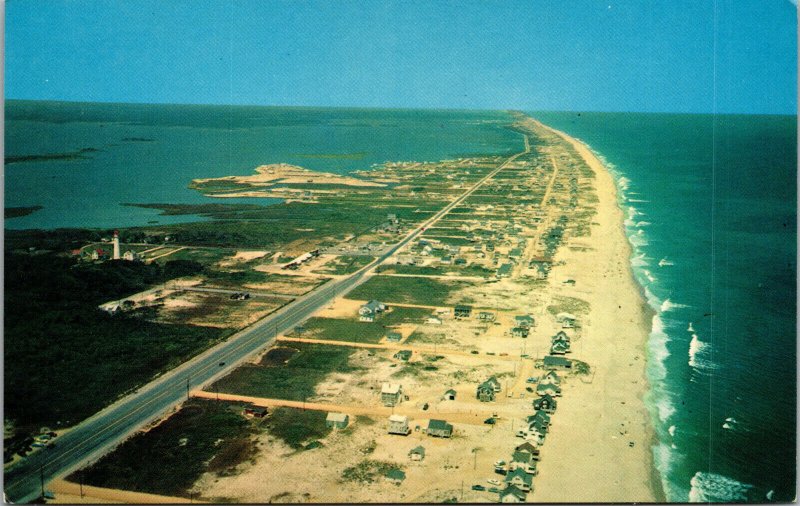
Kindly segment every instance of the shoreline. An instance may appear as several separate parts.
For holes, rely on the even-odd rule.
[[[631,388],[625,392],[626,401],[619,401],[628,408],[631,396],[636,402],[635,413],[645,415],[639,420],[629,420],[633,424],[638,424],[642,443],[633,447],[619,448],[615,441],[603,441],[600,427],[604,426],[591,416],[577,417],[570,421],[586,440],[594,440],[590,445],[595,455],[599,449],[604,458],[596,466],[581,457],[578,443],[563,428],[554,430],[549,437],[548,446],[564,440],[563,449],[570,447],[575,449],[574,459],[584,470],[576,474],[574,483],[561,476],[551,484],[539,476],[534,497],[537,501],[643,502],[666,502],[666,497],[651,450],[658,440],[645,399],[650,390],[646,371],[648,338],[652,330],[652,319],[656,313],[648,304],[642,287],[636,280],[630,262],[632,247],[625,233],[623,209],[619,205],[617,185],[613,175],[587,145],[565,133],[533,119],[537,125],[558,135],[573,147],[595,174],[594,186],[598,196],[597,213],[593,218],[592,231],[586,242],[601,251],[600,256],[583,253],[560,255],[570,257],[567,267],[580,257],[592,256],[598,271],[605,265],[615,264],[616,270],[609,270],[595,281],[596,285],[589,295],[593,318],[586,329],[587,341],[599,332],[613,330],[615,334],[627,338],[625,344],[638,353],[628,368],[637,371],[632,375],[617,367],[620,357],[604,356],[600,348],[606,347],[606,356],[624,351],[618,348],[609,353],[607,343],[586,343],[597,347],[588,360],[598,374],[606,375],[605,381],[632,381]],[[614,482],[614,477],[619,476],[618,487],[612,487],[600,496],[589,490],[590,496],[576,497],[575,491],[586,487],[585,477],[592,473],[599,477],[606,475]],[[618,302],[633,306],[629,312],[618,311],[624,318],[616,319],[616,315],[610,314],[611,321],[603,321],[594,314],[597,310],[595,300],[608,294],[612,304]],[[608,473],[606,464],[610,461],[619,463],[621,468],[631,467],[624,462],[645,462],[637,469],[624,469],[622,474]],[[577,395],[585,398],[578,401],[592,402],[585,387],[565,394],[563,404],[568,404]],[[596,406],[601,401],[593,400],[596,409],[602,418],[615,413]],[[626,438],[634,434],[633,427],[624,430]],[[546,478],[548,473],[546,464],[541,467]],[[612,325],[593,325],[595,321]],[[566,491],[560,495],[557,485]],[[583,274],[590,271],[575,269]],[[561,454],[571,458],[572,453]],[[620,483],[624,476],[626,484]]]

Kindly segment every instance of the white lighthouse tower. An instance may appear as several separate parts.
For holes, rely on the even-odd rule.
[[[119,234],[118,230],[115,230],[113,234],[113,259],[118,260],[116,259],[120,259],[120,251]]]

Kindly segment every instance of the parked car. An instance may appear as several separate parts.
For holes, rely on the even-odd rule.
[[[481,491],[485,491],[486,489],[487,488],[481,485],[473,485],[472,488],[472,490]]]
[[[492,417],[485,419],[483,423],[485,424],[494,425],[496,422],[496,420]]]

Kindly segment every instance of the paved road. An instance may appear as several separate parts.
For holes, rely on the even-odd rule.
[[[40,496],[43,485],[52,479],[70,473],[107,452],[139,428],[159,418],[185,400],[190,390],[207,384],[226,374],[250,356],[271,346],[277,335],[295,327],[334,298],[348,292],[368,279],[375,267],[419,235],[514,160],[531,149],[525,135],[525,150],[511,157],[455,200],[413,231],[370,264],[349,277],[329,283],[314,291],[301,297],[269,316],[153,381],[82,422],[57,440],[54,446],[35,452],[5,472],[4,488],[7,499],[14,503],[29,502]]]

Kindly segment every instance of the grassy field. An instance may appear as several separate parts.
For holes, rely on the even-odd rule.
[[[458,303],[450,300],[452,292],[453,293],[472,284],[464,281],[444,281],[436,279],[417,277],[402,277],[374,276],[348,294],[346,298],[358,300],[368,300],[375,299],[388,303],[397,303],[442,306]]]
[[[330,372],[346,372],[356,370],[347,362],[354,350],[346,347],[298,343],[291,346],[299,351],[292,356],[285,365],[275,365],[271,362],[267,365],[261,364],[257,365],[249,364],[239,367],[207,389],[210,390],[251,396],[294,400],[303,400],[314,393],[315,388]]]
[[[325,422],[327,414],[325,412],[290,408],[276,408],[269,416],[266,422],[267,429],[270,434],[282,440],[293,449],[301,449],[330,433],[331,429],[326,426]]]
[[[420,324],[430,313],[430,309],[420,308],[410,308],[396,307],[378,317],[375,322],[361,322],[347,319],[312,317],[303,324],[302,331],[291,333],[295,337],[303,337],[307,338],[370,343],[377,343],[384,337],[387,331],[387,327],[404,323],[413,323]]]
[[[312,272],[322,274],[344,275],[353,273],[372,262],[375,257],[367,256],[354,256],[344,255],[328,262],[319,268],[312,271]]]
[[[69,480],[97,486],[184,497],[189,497],[188,492],[199,477],[206,471],[229,474],[236,465],[251,458],[256,451],[252,435],[258,431],[256,423],[245,418],[240,414],[241,408],[229,403],[194,399],[185,404],[183,408],[163,422],[146,433],[137,434],[93,465],[70,475]]]

